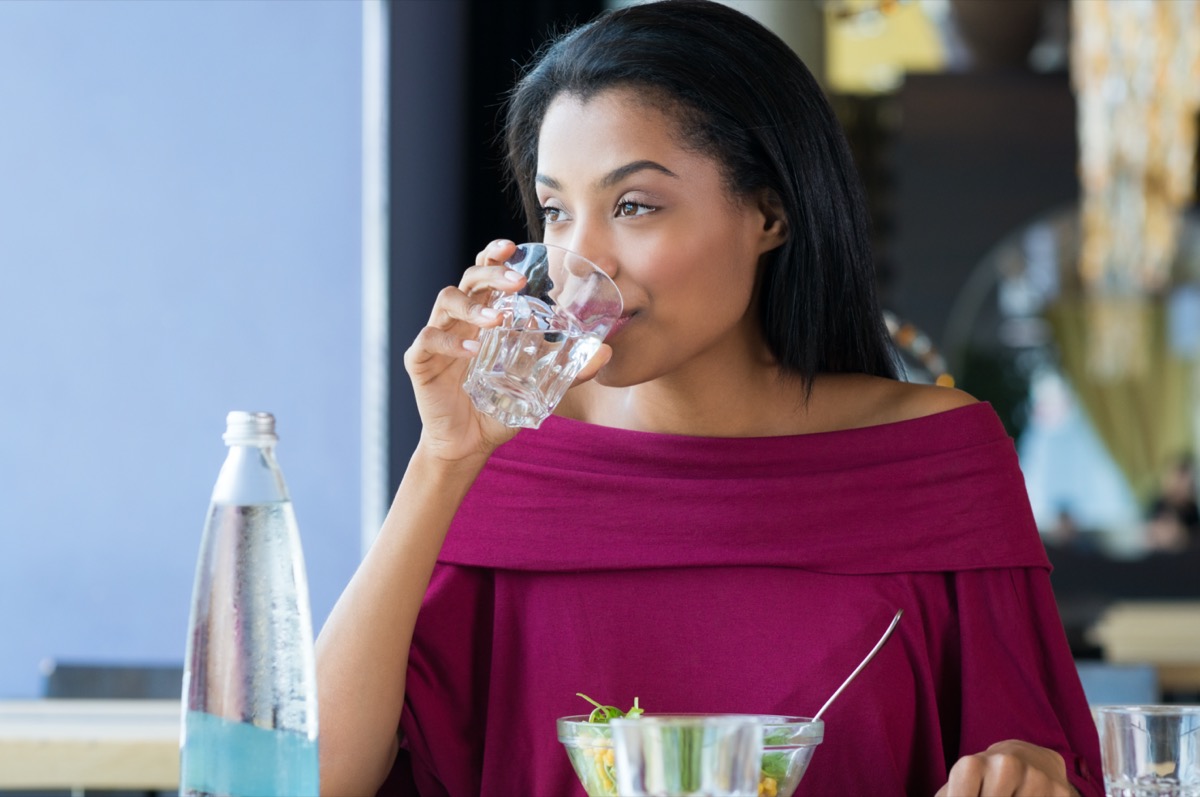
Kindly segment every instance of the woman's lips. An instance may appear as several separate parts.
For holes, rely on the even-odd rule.
[[[623,315],[613,324],[605,338],[606,341],[612,338],[630,321],[632,317],[636,315],[636,310],[628,314]]]

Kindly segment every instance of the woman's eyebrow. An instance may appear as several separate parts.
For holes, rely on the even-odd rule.
[[[610,188],[628,176],[643,170],[654,170],[673,178],[677,178],[676,174],[661,164],[650,160],[638,160],[619,167],[611,171],[597,182],[597,188],[603,189]]]
[[[595,187],[601,190],[610,188],[632,174],[645,170],[654,170],[673,178],[677,178],[676,174],[661,164],[650,160],[638,160],[616,168],[598,180]],[[555,179],[539,172],[535,177],[535,182],[555,190],[561,190],[563,186]]]

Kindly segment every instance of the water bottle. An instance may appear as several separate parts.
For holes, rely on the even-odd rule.
[[[230,412],[224,437],[228,452],[213,491],[197,564],[184,671],[180,795],[230,795],[234,797],[313,797],[318,794],[317,708],[312,626],[306,576],[298,530],[290,498],[273,450],[277,441],[271,413]]]

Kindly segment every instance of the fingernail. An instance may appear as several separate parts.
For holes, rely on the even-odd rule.
[[[476,340],[469,340],[471,339],[462,341],[462,347],[467,350],[473,352],[478,352],[480,348],[480,343]]]
[[[497,309],[490,307],[483,307],[478,310],[479,315],[488,320],[492,320],[498,317],[500,313]]]
[[[518,282],[524,278],[524,275],[516,271],[509,270],[505,272],[504,277],[507,280],[511,282]]]

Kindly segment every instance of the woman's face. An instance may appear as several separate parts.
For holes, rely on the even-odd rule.
[[[717,161],[683,145],[674,117],[631,89],[612,89],[584,101],[573,95],[560,95],[551,103],[540,129],[536,187],[545,222],[544,240],[587,256],[614,277],[624,299],[625,316],[608,337],[614,356],[596,379],[603,385],[624,386],[648,381],[689,366],[707,363],[719,368],[728,358],[763,357],[765,348],[752,302],[760,256],[783,242],[786,225],[759,199],[730,197]]]

